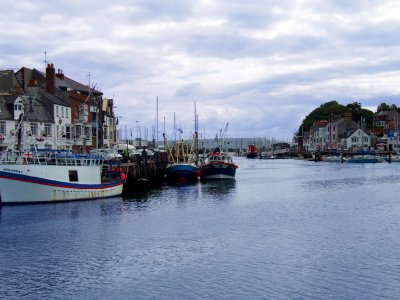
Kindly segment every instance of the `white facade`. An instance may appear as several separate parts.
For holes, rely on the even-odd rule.
[[[342,145],[344,150],[350,150],[354,151],[361,150],[367,150],[371,145],[371,137],[361,129],[357,129],[355,132],[348,137],[347,138],[343,138],[341,142]]]

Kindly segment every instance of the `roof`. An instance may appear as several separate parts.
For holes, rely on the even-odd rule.
[[[47,92],[43,90],[39,90],[39,93],[40,97],[45,104],[54,104],[62,106],[71,107],[71,105],[69,101],[65,100],[48,93]]]
[[[11,100],[14,104],[15,99],[18,97],[17,95],[13,96],[4,96],[0,95],[0,120],[14,120],[14,115],[11,113],[7,104],[11,102]],[[12,100],[13,98],[14,100]]]
[[[16,78],[14,73],[13,70],[4,70],[0,71],[0,91],[12,91],[14,94],[16,91],[16,89],[19,85],[19,83]]]
[[[32,108],[29,103],[24,104],[26,113],[28,121],[39,122],[47,122],[52,123],[54,122],[54,118],[51,112],[43,102],[36,98],[32,98]],[[31,107],[32,109],[34,111],[31,111]]]

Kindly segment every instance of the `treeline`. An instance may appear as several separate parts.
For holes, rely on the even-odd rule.
[[[337,118],[343,117],[345,113],[352,113],[352,117],[353,121],[359,123],[363,117],[365,121],[365,129],[372,129],[373,125],[373,118],[374,112],[370,110],[362,108],[361,103],[355,102],[345,105],[345,106],[340,104],[336,101],[332,100],[321,105],[317,108],[313,110],[310,114],[306,116],[299,128],[297,134],[299,134],[303,131],[309,131],[315,121],[322,120],[326,120],[331,121]],[[400,113],[400,107],[394,104],[389,105],[385,103],[381,103],[377,108],[377,112],[384,111],[388,111],[395,110]]]

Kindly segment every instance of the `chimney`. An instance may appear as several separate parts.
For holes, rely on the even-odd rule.
[[[48,64],[46,70],[46,91],[51,94],[54,95],[55,93],[55,70],[53,64]]]
[[[38,83],[37,85],[37,80],[29,80],[28,87],[37,87]]]
[[[58,69],[58,71],[56,75],[56,77],[62,80],[64,80],[64,75],[62,69]]]

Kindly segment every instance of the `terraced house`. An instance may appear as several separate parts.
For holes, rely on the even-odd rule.
[[[53,64],[48,64],[44,73],[36,69],[21,68],[15,73],[11,70],[0,71],[0,146],[3,151],[16,133],[16,125],[22,113],[24,114],[23,130],[28,139],[24,140],[24,149],[35,147],[39,149],[70,149],[83,153],[93,148],[108,148],[117,143],[116,124],[116,118],[113,111],[114,101],[103,96],[102,92],[67,77],[60,68],[56,71]]]

